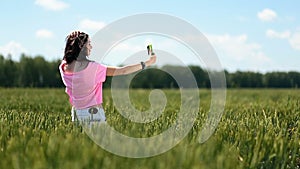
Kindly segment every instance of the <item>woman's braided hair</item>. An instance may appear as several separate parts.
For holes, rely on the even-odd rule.
[[[71,63],[78,58],[79,55],[86,55],[86,49],[85,45],[88,41],[89,37],[88,34],[85,33],[80,31],[73,31],[73,32],[69,34],[66,38],[66,45],[63,58],[67,63],[67,64]]]

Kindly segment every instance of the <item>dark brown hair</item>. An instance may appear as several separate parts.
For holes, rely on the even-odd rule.
[[[65,48],[64,55],[63,59],[67,62],[67,64],[71,63],[78,58],[79,55],[86,55],[86,49],[85,45],[88,41],[89,37],[89,35],[83,32],[77,31],[75,31],[71,33],[66,37],[66,44]]]

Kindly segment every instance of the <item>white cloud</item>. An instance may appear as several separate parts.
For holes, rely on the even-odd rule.
[[[79,24],[79,29],[82,30],[93,31],[97,31],[104,27],[106,24],[104,22],[89,20],[91,19],[86,19],[82,20]]]
[[[262,21],[268,22],[273,21],[277,18],[277,16],[276,12],[270,9],[266,9],[268,8],[264,9],[263,11],[257,13],[257,17]]]
[[[41,30],[36,31],[36,37],[41,38],[43,38],[48,39],[53,37],[54,36],[52,32],[48,30],[44,29],[39,29]]]
[[[289,43],[293,49],[298,50],[300,50],[300,32],[296,32],[292,33],[289,31],[288,30],[283,32],[278,32],[270,29],[266,31],[266,36],[270,38],[286,39]]]
[[[248,36],[245,34],[234,36],[227,34],[223,34],[225,35],[207,35],[207,37],[212,44],[213,46],[216,50],[221,60],[222,64],[228,69],[233,69],[231,70],[242,68],[246,69],[257,70],[263,68],[271,62],[271,59],[267,56],[266,56],[262,50],[262,46],[256,43],[252,43],[248,41]]]
[[[58,0],[36,0],[35,3],[35,4],[40,6],[48,10],[59,11],[59,10],[63,10],[69,7],[69,4],[66,3],[62,1]]]
[[[290,45],[295,49],[298,50],[300,50],[300,32],[295,32],[297,33],[292,34],[289,40]]]
[[[1,54],[5,56],[9,55],[8,54],[12,55],[12,59],[15,60],[19,60],[19,56],[23,53],[27,53],[29,51],[19,43],[14,41],[10,41],[10,42],[4,45],[5,46],[0,46],[0,54]]]
[[[288,32],[288,30],[283,32],[278,32],[270,29],[266,31],[266,36],[270,38],[274,38],[285,39],[289,38],[291,34],[289,30]]]

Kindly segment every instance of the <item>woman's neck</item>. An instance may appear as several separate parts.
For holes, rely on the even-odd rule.
[[[77,72],[83,70],[87,67],[89,62],[91,62],[87,59],[84,59],[80,60],[76,59],[78,60],[75,60],[71,63],[66,65],[64,68],[65,71],[67,72],[74,73],[72,72]]]
[[[79,62],[84,61],[89,61],[86,56],[83,56],[79,57],[75,60]]]

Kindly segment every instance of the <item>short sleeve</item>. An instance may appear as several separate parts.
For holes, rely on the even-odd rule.
[[[105,81],[106,80],[106,76],[107,66],[97,63],[96,79],[96,82],[100,82],[101,83]]]

